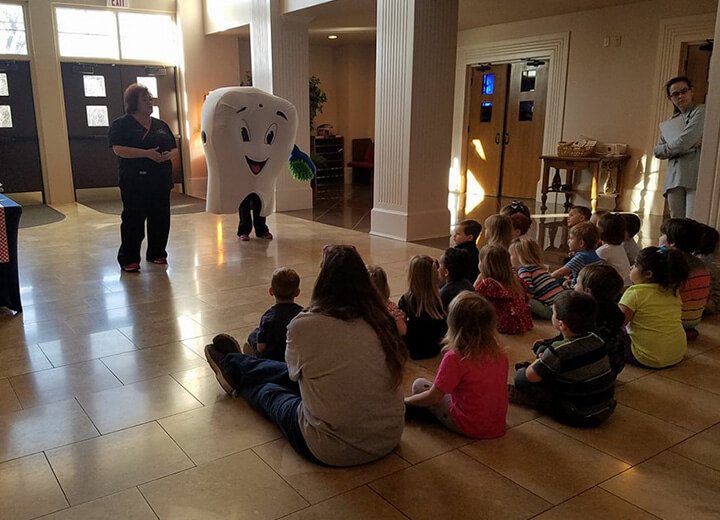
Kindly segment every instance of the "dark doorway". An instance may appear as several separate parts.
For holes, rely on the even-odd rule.
[[[43,192],[43,183],[32,89],[30,66],[28,61],[0,61],[0,180],[6,193],[31,192]]]

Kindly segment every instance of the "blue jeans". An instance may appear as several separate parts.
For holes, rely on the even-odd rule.
[[[238,395],[242,397],[256,410],[260,412],[277,425],[295,451],[307,459],[318,464],[324,464],[313,455],[303,437],[298,418],[298,408],[302,402],[298,384],[289,378],[287,364],[278,361],[264,359],[237,353],[232,353],[225,356],[221,363],[222,368],[233,382]]]

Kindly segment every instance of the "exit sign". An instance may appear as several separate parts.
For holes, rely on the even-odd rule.
[[[107,0],[107,6],[110,7],[125,7],[125,8],[129,7],[129,0]]]

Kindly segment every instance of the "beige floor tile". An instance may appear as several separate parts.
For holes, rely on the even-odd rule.
[[[5,328],[3,340],[11,344],[16,343],[18,344],[27,345],[56,340],[62,338],[70,338],[76,333],[62,320],[56,318],[32,323],[26,323],[20,328]]]
[[[200,367],[172,375],[180,384],[198,400],[203,404],[207,406],[217,402],[228,400],[231,397],[220,387],[214,374],[208,367]]]
[[[706,430],[672,448],[671,451],[678,453],[703,465],[708,466],[720,471],[720,424]]]
[[[20,410],[22,407],[8,379],[4,378],[0,380],[0,415],[1,415]]]
[[[161,321],[157,320],[147,321],[143,323],[118,329],[124,334],[139,348],[143,348],[167,344],[171,342],[183,340],[199,336],[206,335],[210,332],[188,316],[180,316],[176,317],[170,317]]]
[[[44,455],[40,453],[34,455],[14,460],[0,464],[0,518],[11,520],[21,520],[30,519],[56,511],[67,507],[67,502]]]
[[[284,438],[252,449],[287,482],[292,486],[307,500],[311,503],[316,503],[354,488],[404,468],[409,465],[395,454],[391,454],[375,462],[369,464],[347,468],[337,468],[321,466],[308,462],[296,453]]]
[[[626,364],[623,369],[621,373],[617,377],[617,381],[623,383],[627,383],[646,376],[653,374],[654,372],[652,369],[644,368],[627,364]]]
[[[60,511],[43,518],[43,520],[112,520],[116,519],[129,520],[156,520],[157,518],[137,488],[131,489]]]
[[[415,520],[435,520],[443,518],[458,520],[484,518],[525,519],[548,509],[550,504],[457,450],[424,462],[371,483],[370,487],[406,515]]]
[[[401,439],[395,453],[408,462],[414,464],[452,450],[470,443],[472,439],[464,437],[449,430],[440,424],[420,421],[408,420],[405,425]]]
[[[593,488],[538,516],[535,520],[574,520],[578,519],[589,520],[624,519],[631,520],[652,520],[656,517],[603,490],[599,488]]]
[[[0,377],[9,377],[37,371],[52,368],[51,364],[37,345],[20,346],[4,349],[0,349]]]
[[[179,413],[202,406],[198,401],[173,379],[169,376],[163,376],[157,378],[103,391],[85,395],[77,399],[102,434],[107,433]]]
[[[55,449],[47,452],[48,459],[71,505],[75,505],[102,497],[194,466],[193,464],[160,426],[153,422],[122,431]]]
[[[280,438],[282,434],[272,423],[256,412],[242,399],[233,399],[224,401],[162,419],[158,421],[161,425],[190,458],[198,465],[213,460]]]
[[[592,487],[602,481],[627,469],[628,465],[620,461],[541,424],[534,421],[510,429],[503,438],[478,441],[462,448],[460,450],[553,504],[557,504]]]
[[[533,420],[541,416],[539,412],[531,408],[510,403],[509,404],[506,419],[506,424],[509,429]]]
[[[203,328],[212,333],[218,333],[234,329],[251,326],[257,326],[263,313],[272,305],[272,302],[261,300],[255,302],[242,305],[236,305],[232,307],[218,308],[190,315],[192,319],[198,322]]]
[[[307,502],[274,472],[252,451],[248,450],[141,486],[140,490],[160,518],[173,520],[227,518],[238,520],[253,519],[273,519],[296,511],[307,506]]]
[[[576,428],[561,424],[548,417],[537,419],[541,423],[602,451],[632,465],[647,459],[693,435],[692,432],[661,420],[657,418],[619,404],[614,413],[606,422],[596,428]]]
[[[391,505],[367,487],[364,486],[351,491],[287,516],[283,520],[364,520],[368,519],[379,520],[401,520],[407,518]]]
[[[696,432],[704,429],[720,421],[720,400],[717,395],[656,374],[625,384],[617,389],[616,398],[618,402],[657,417],[673,424]]]
[[[76,396],[84,394],[122,386],[122,384],[105,365],[98,360],[89,361],[14,377],[10,379],[12,385],[24,408],[27,408],[56,401],[71,399]]]
[[[124,385],[198,367],[207,365],[207,361],[179,342],[166,345],[131,351],[113,356],[102,358],[102,362],[121,380]]]
[[[691,518],[695,520],[720,518],[720,473],[671,452],[665,452],[602,484],[602,488],[651,513],[662,518]]]
[[[82,409],[75,400],[67,400],[5,414],[0,416],[0,462],[98,436],[96,428]]]
[[[113,355],[135,350],[135,346],[130,340],[117,330],[108,330],[87,335],[77,335],[69,339],[60,340],[39,344],[40,348],[53,365],[57,367]]]
[[[720,377],[717,376],[720,371],[720,355],[716,358],[703,354],[685,360],[677,366],[659,372],[659,375],[697,387],[720,395]]]

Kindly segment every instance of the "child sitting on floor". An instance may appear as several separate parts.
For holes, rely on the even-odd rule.
[[[382,267],[373,265],[367,266],[370,279],[373,284],[386,303],[386,307],[389,313],[393,318],[400,336],[404,336],[407,332],[406,315],[394,302],[390,300],[390,290],[386,273]]]
[[[530,309],[534,315],[544,319],[550,319],[552,315],[552,304],[556,296],[564,290],[561,281],[551,276],[542,260],[542,251],[539,244],[534,240],[526,236],[522,236],[511,243],[509,250],[513,267],[515,268],[519,277],[526,283]]]
[[[405,340],[411,359],[424,359],[434,357],[440,352],[442,339],[447,331],[446,317],[440,297],[438,286],[438,274],[432,258],[426,255],[416,255],[409,261],[408,276],[408,290],[400,299],[398,306],[407,316],[407,332],[405,336]]]
[[[283,267],[277,269],[273,272],[269,294],[275,298],[275,304],[262,315],[259,326],[251,332],[241,350],[245,354],[285,362],[286,337],[288,324],[302,311],[302,307],[293,301],[300,293],[299,286],[300,280],[296,271],[290,268]]]
[[[532,223],[530,210],[524,202],[517,200],[513,200],[511,203],[505,206],[500,210],[500,214],[510,217],[513,231],[512,236],[513,239],[525,235],[529,230]]]
[[[671,248],[648,247],[641,250],[631,271],[630,277],[633,283],[621,297],[619,305],[625,316],[624,321],[631,339],[631,347],[626,353],[626,361],[636,365],[654,368],[662,368],[676,364],[681,361],[686,351],[687,343],[681,319],[682,311],[682,301],[678,293],[682,284],[687,280],[690,270],[684,255],[681,251]]]
[[[604,341],[612,371],[616,376],[624,369],[626,352],[630,344],[630,340],[624,328],[624,314],[619,308],[616,301],[623,289],[623,280],[614,268],[606,264],[597,264],[584,267],[579,273],[575,290],[579,292],[590,294],[596,300],[598,311],[595,326],[591,331]],[[536,342],[533,349],[536,354],[556,341],[563,340],[561,335],[557,337]]]
[[[495,328],[496,318],[493,306],[478,294],[465,292],[456,297],[451,303],[448,318],[448,332],[444,340],[444,354],[433,383],[423,378],[416,379],[412,386],[412,395],[404,399],[407,407],[427,407],[434,417],[452,431],[474,438],[495,438],[504,435],[508,400],[506,386],[508,359],[497,340]]]
[[[605,210],[595,210],[597,211],[593,212],[591,217],[590,218],[589,222],[596,226],[602,216],[609,213],[609,211]]]
[[[576,225],[569,230],[568,246],[571,253],[574,253],[571,259],[562,267],[558,269],[551,274],[554,278],[562,278],[569,277],[568,287],[574,288],[579,271],[587,265],[602,262],[595,250],[599,237],[596,226],[588,222],[583,222]]]
[[[452,237],[455,247],[468,253],[469,257],[468,271],[466,277],[470,283],[474,283],[479,273],[478,267],[479,251],[476,243],[482,230],[482,225],[478,222],[474,220],[462,220],[455,228]]]
[[[507,250],[512,240],[513,228],[511,219],[507,216],[499,214],[495,214],[487,218],[484,225],[485,230],[483,235],[487,244],[482,247],[493,246],[499,246]]]
[[[667,246],[681,251],[684,255],[690,269],[689,277],[680,287],[679,292],[682,302],[682,321],[688,340],[695,340],[698,335],[696,326],[700,323],[705,306],[710,294],[711,284],[711,277],[709,271],[701,259],[692,255],[698,249],[701,232],[700,224],[692,219],[682,218],[672,218],[661,225],[661,240],[664,240]]]
[[[573,291],[565,291],[556,297],[552,322],[554,326],[562,335],[563,339],[539,350],[538,358],[528,366],[519,367],[514,378],[514,384],[508,386],[510,402],[532,407],[554,416],[559,421],[578,426],[595,426],[606,420],[612,413],[615,407],[614,392],[614,377],[603,340],[592,333],[597,313],[597,304],[591,295]]]
[[[596,250],[596,254],[608,264],[615,268],[622,278],[625,286],[632,284],[629,278],[630,266],[623,244],[626,234],[626,230],[625,221],[621,215],[617,213],[605,213],[598,221],[597,226],[602,244]]]
[[[575,205],[571,207],[568,214],[567,219],[567,225],[569,229],[580,223],[589,222],[592,216],[592,212],[589,207]]]
[[[720,271],[717,264],[718,259],[716,254],[718,242],[720,238],[718,231],[710,226],[701,224],[702,229],[698,248],[695,256],[701,260],[709,271],[711,278],[711,288],[709,297],[704,310],[704,314],[714,314],[720,311]]]
[[[440,285],[440,295],[444,310],[447,312],[451,301],[459,294],[463,291],[474,291],[473,284],[469,282],[466,274],[469,268],[470,258],[466,252],[457,248],[448,248],[439,259],[438,266],[438,277]]]
[[[622,216],[625,221],[626,227],[625,240],[622,242],[630,265],[633,265],[640,249],[635,236],[639,233],[641,226],[640,218],[635,213],[623,213]]]
[[[515,273],[512,267],[509,251],[497,245],[483,246],[480,252],[480,276],[474,287],[476,292],[488,299],[494,305],[498,319],[498,332],[505,334],[520,334],[532,329],[533,325],[530,309],[527,303],[527,295],[526,284]]]

